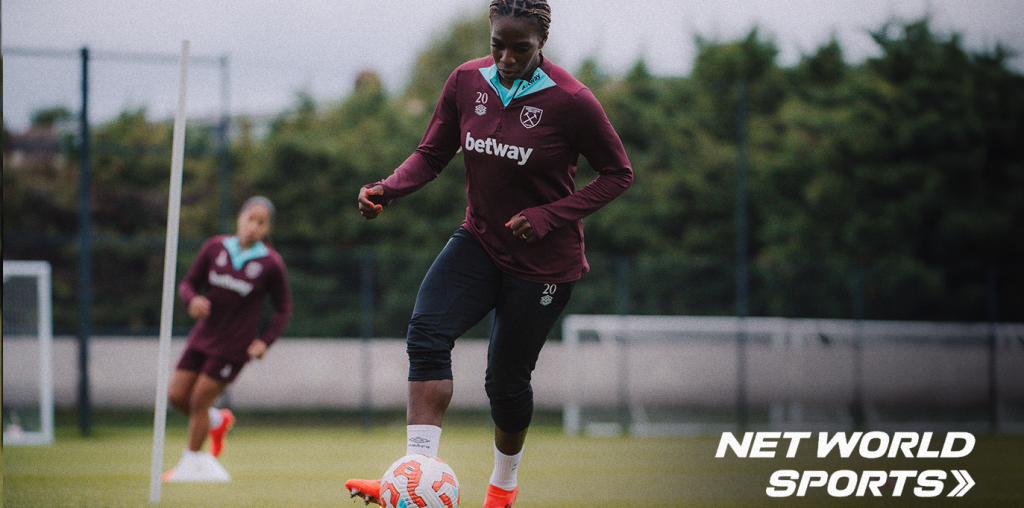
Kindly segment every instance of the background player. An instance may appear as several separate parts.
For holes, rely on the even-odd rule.
[[[467,216],[427,273],[418,294],[406,339],[410,365],[407,417],[408,453],[437,454],[443,417],[453,394],[451,352],[455,340],[494,309],[495,319],[490,339],[485,384],[495,428],[495,463],[484,507],[512,507],[518,492],[517,471],[533,410],[531,375],[546,337],[568,302],[575,281],[590,269],[585,258],[581,219],[601,208],[631,186],[632,170],[620,140],[591,91],[543,55],[552,13],[544,0],[493,0],[490,5],[491,56],[462,64],[449,76],[420,146],[390,177],[359,190],[358,210],[366,219],[375,219],[391,201],[414,192],[435,178],[461,147],[466,159]],[[379,504],[379,480],[350,480],[346,485],[353,495]],[[584,155],[599,176],[577,192],[574,183],[579,155]]]
[[[213,404],[249,360],[262,358],[268,348],[281,334],[291,315],[291,300],[285,265],[281,257],[266,241],[273,223],[275,212],[273,204],[265,197],[255,196],[244,202],[239,213],[236,236],[220,235],[207,240],[178,288],[179,295],[196,321],[169,385],[169,403],[189,417],[188,444],[178,465],[163,476],[166,481],[193,475],[192,469],[205,460],[200,451],[208,433],[211,437],[210,455],[218,457],[223,448],[224,436],[235,420],[230,410],[213,408]],[[269,295],[275,311],[267,328],[260,336],[258,328],[263,302]]]

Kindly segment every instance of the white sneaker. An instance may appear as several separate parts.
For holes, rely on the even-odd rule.
[[[179,462],[174,469],[166,472],[161,478],[166,482],[226,482],[231,480],[231,476],[212,454],[205,452],[192,452],[186,449]]]

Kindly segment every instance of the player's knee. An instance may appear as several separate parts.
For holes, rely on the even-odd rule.
[[[485,380],[485,390],[488,397],[493,403],[506,404],[522,404],[533,399],[533,394],[532,389],[528,381],[520,383],[504,383],[493,380]]]
[[[432,333],[414,319],[410,324],[407,336],[407,352],[409,360],[409,381],[428,381],[453,378],[451,367],[451,342],[442,337],[437,337],[436,333]]]
[[[198,414],[207,414],[208,410],[213,404],[213,400],[207,397],[203,396],[203,394],[194,392],[189,399],[188,404],[189,415]]]
[[[185,414],[189,414],[189,399],[188,394],[183,392],[172,389],[168,394],[168,401],[170,405],[179,411]]]
[[[495,422],[509,422],[505,425],[499,424],[499,428],[507,432],[516,432],[523,429],[518,428],[524,415],[527,423],[522,424],[522,428],[528,427],[529,417],[533,409],[533,391],[528,380],[504,380],[494,377],[489,377],[485,382],[485,390],[488,397]]]
[[[440,351],[414,347],[410,346],[407,349],[409,360],[409,381],[429,381],[453,378],[451,366],[451,355],[450,351]]]
[[[511,402],[518,401],[532,400],[531,374],[528,370],[516,368],[515,366],[499,366],[489,365],[485,374],[485,390],[490,400],[495,401],[507,401]]]
[[[526,389],[515,393],[491,387],[487,391],[490,403],[492,419],[497,427],[506,433],[517,433],[529,427],[532,417],[534,405],[532,389],[527,385]]]

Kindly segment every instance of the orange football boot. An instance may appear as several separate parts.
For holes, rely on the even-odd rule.
[[[227,430],[230,430],[235,422],[235,418],[231,410],[223,407],[220,411],[222,417],[222,421],[221,425],[214,429],[210,429],[210,454],[217,458],[222,451]]]
[[[345,487],[349,490],[351,497],[359,497],[368,505],[372,503],[380,506],[384,506],[383,502],[380,498],[381,480],[371,480],[351,479],[345,482]]]
[[[518,486],[514,488],[510,491],[502,489],[496,486],[489,484],[483,506],[483,508],[512,508],[516,499],[518,491]]]

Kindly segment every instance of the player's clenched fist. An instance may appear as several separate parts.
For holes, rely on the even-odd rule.
[[[211,302],[205,296],[197,295],[190,300],[188,306],[188,314],[194,319],[203,319],[209,316],[211,308]]]
[[[383,209],[382,205],[376,204],[372,202],[369,196],[382,196],[384,192],[383,186],[377,185],[370,188],[364,187],[360,189],[358,199],[358,207],[361,215],[367,219],[373,219],[382,213]]]

